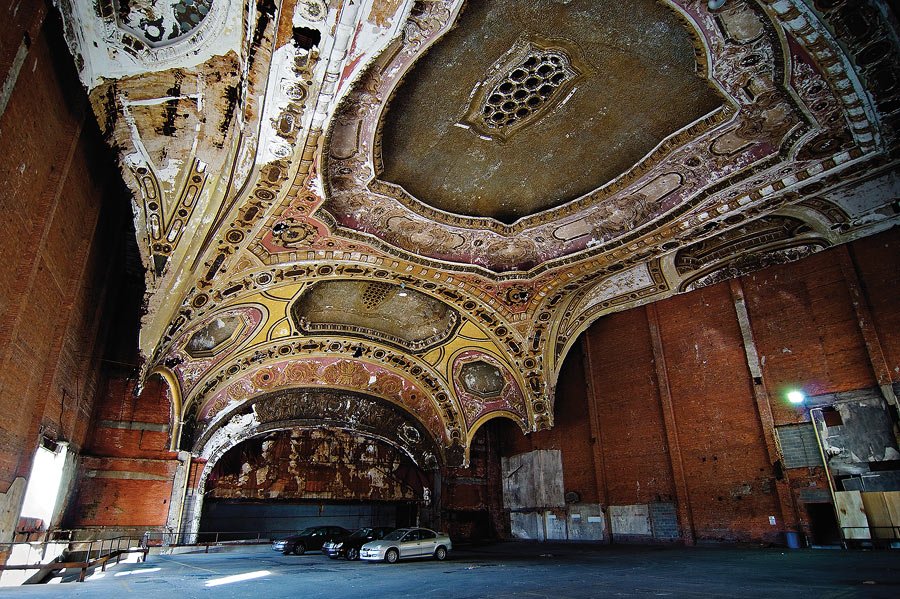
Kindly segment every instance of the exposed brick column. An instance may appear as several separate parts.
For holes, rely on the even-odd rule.
[[[660,332],[658,311],[655,304],[650,304],[645,307],[657,377],[660,403],[662,411],[670,464],[675,488],[678,518],[682,540],[687,545],[695,545],[694,527],[689,495],[672,402],[672,397],[667,372],[665,355]]]
[[[584,350],[583,355],[583,366],[586,374],[587,402],[590,423],[592,455],[597,489],[597,495],[604,507],[606,519],[606,525],[604,529],[604,538],[605,542],[611,542],[611,530],[609,518],[609,488],[607,482],[606,471],[602,448],[602,436],[596,406],[597,396],[594,384],[595,376],[593,370],[593,355],[590,342],[591,337],[590,330],[582,336]]]
[[[861,287],[857,268],[848,245],[844,245],[837,249],[837,256],[851,299],[858,326],[863,339],[866,352],[877,382],[886,401],[891,405],[898,406],[898,400],[892,388],[891,372],[883,351],[869,306],[869,303]]]
[[[39,0],[32,0],[24,3],[16,0],[8,0],[0,4],[0,13],[6,21],[0,32],[0,117],[2,117],[34,40],[40,35],[40,31],[47,13],[47,4]]]
[[[766,449],[770,462],[774,468],[776,463],[783,463],[783,456],[775,433],[773,416],[768,393],[765,386],[759,356],[751,327],[743,289],[740,279],[729,279],[729,285],[742,338],[748,368],[752,378],[752,390],[763,432]],[[776,476],[775,485],[782,521],[785,525],[799,530],[800,519],[798,510],[786,472],[782,466],[782,474],[780,481]]]

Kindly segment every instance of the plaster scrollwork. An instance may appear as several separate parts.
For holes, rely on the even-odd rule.
[[[301,17],[311,22],[320,22],[325,20],[328,10],[325,0],[302,0],[297,4],[296,11]]]
[[[404,29],[404,39],[410,52],[416,52],[430,41],[435,31],[448,25],[450,20],[454,13],[454,5],[457,11],[462,3],[452,0],[427,0],[414,6]]]
[[[604,245],[635,231],[667,213],[678,207],[683,214],[689,202],[700,202],[710,181],[738,174],[732,154],[744,152],[744,163],[759,163],[772,156],[790,131],[798,139],[807,129],[782,82],[786,62],[777,32],[763,12],[741,3],[718,17],[694,2],[674,3],[687,26],[710,51],[697,53],[713,84],[728,98],[723,107],[667,139],[655,152],[673,159],[657,169],[652,163],[642,164],[604,188],[563,207],[504,226],[489,219],[475,219],[431,211],[399,187],[378,179],[380,160],[379,115],[372,110],[394,88],[425,40],[407,34],[401,48],[376,61],[367,77],[363,77],[338,109],[327,141],[342,150],[328,157],[324,208],[334,215],[343,234],[355,230],[377,235],[399,249],[440,259],[482,265],[497,273],[527,270],[567,256],[599,254]],[[684,187],[675,189],[663,200],[638,190],[664,175],[677,161],[686,165],[691,156],[698,162],[676,173]],[[436,41],[443,29],[425,26],[414,10],[406,29]],[[445,235],[429,232],[428,239],[405,226],[399,231],[389,223],[418,223],[421,219]],[[355,141],[354,163],[364,162],[362,171],[345,163],[350,133]],[[485,89],[486,93],[503,84],[500,68]],[[711,142],[728,133],[735,141],[722,140],[715,152]],[[375,177],[368,180],[367,165],[374,165]]]
[[[83,82],[91,89],[103,79],[117,78],[139,73],[200,64],[214,55],[224,54],[230,49],[240,47],[245,3],[236,0],[98,0],[90,4],[76,0],[59,0],[61,10],[68,23],[67,40],[79,66]]]

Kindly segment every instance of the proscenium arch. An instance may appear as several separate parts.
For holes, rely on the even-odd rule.
[[[284,431],[343,430],[370,439],[387,444],[406,456],[418,467],[424,472],[439,471],[439,467],[428,467],[420,464],[404,445],[392,439],[345,426],[330,425],[326,423],[313,423],[298,421],[285,421],[276,423],[269,423],[232,438],[227,443],[220,446],[211,454],[198,477],[197,493],[201,495],[205,493],[205,486],[209,475],[224,455],[242,443],[247,441],[273,432]]]
[[[219,422],[218,426],[204,432],[194,445],[192,453],[207,460],[213,460],[214,454],[232,448],[236,439],[245,439],[257,432],[268,432],[280,427],[337,428],[380,438],[402,449],[421,469],[432,469],[454,461],[447,456],[449,449],[431,436],[427,427],[411,412],[391,402],[363,393],[333,389],[295,387],[257,395],[232,409]],[[395,438],[385,432],[389,427],[395,432]]]
[[[418,437],[426,450],[430,449],[435,459],[433,464],[424,464],[421,453],[416,451],[401,439],[391,437],[366,427],[366,423],[350,418],[340,420],[323,408],[321,418],[291,418],[267,421],[259,419],[255,409],[247,412],[246,408],[261,402],[278,402],[284,392],[273,392],[258,396],[231,413],[226,424],[204,438],[202,445],[195,446],[194,454],[206,460],[198,477],[195,492],[184,497],[185,503],[190,502],[190,506],[185,505],[183,512],[194,514],[185,531],[189,539],[194,539],[199,530],[207,479],[215,466],[226,453],[241,443],[258,436],[281,430],[343,430],[385,443],[407,456],[423,472],[434,472],[436,477],[446,463],[446,456],[439,451],[437,443],[426,435]],[[402,412],[395,406],[368,396],[369,401],[395,414],[394,421],[419,424],[418,435],[427,430],[408,412]],[[298,410],[293,414],[286,410],[285,415],[310,415]],[[343,393],[335,391],[331,395],[340,397]],[[314,390],[319,395],[328,395],[319,390]],[[303,393],[302,389],[293,389],[298,394]],[[328,399],[320,397],[319,402]]]
[[[406,360],[409,366],[421,365],[421,370],[415,377],[392,366],[393,357],[386,351],[386,363],[353,358],[347,350],[353,348],[343,341],[330,342],[339,347],[331,351],[318,351],[301,357],[290,351],[304,342],[295,340],[281,347],[289,349],[283,359],[249,368],[237,379],[226,380],[214,388],[215,392],[194,396],[191,401],[202,405],[201,414],[208,408],[214,412],[205,421],[205,431],[212,431],[230,418],[234,411],[263,395],[275,392],[285,393],[294,389],[342,392],[377,398],[407,411],[414,411],[418,419],[432,434],[435,439],[441,438],[448,446],[463,443],[463,422],[452,391],[436,373],[432,378],[426,369],[429,365],[424,362],[412,363],[412,357],[398,354],[400,360]],[[363,381],[342,380],[340,369],[352,369],[351,375],[362,377]],[[231,369],[240,369],[242,362],[246,369],[250,360],[244,359],[232,364]],[[372,385],[378,381],[387,382],[390,388],[381,389]],[[261,375],[274,378],[261,385],[257,378]],[[420,412],[415,412],[409,402],[423,404]],[[367,345],[360,341],[354,341],[353,346]],[[390,386],[392,380],[400,386],[396,389]],[[235,387],[240,387],[239,393],[234,394]]]

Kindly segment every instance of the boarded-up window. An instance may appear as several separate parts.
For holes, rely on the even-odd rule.
[[[508,458],[502,458],[503,486],[504,506],[512,510],[538,508],[561,507],[565,505],[564,499],[561,452],[557,450],[536,450],[531,452],[515,455]]]

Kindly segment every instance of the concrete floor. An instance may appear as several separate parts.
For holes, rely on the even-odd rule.
[[[374,598],[389,597],[513,598],[664,597],[788,597],[793,598],[900,597],[900,551],[795,550],[728,548],[613,547],[516,543],[502,543],[475,547],[459,547],[445,563],[430,560],[408,561],[393,565],[331,560],[319,553],[287,557],[261,546],[212,550],[210,554],[151,555],[146,563],[121,564],[96,573],[88,582],[0,588],[0,597],[44,598],[57,597],[104,598],[128,596],[165,597],[180,599],[211,597],[218,599],[253,597],[261,599],[280,597]],[[231,582],[226,577],[246,574],[254,577]]]

